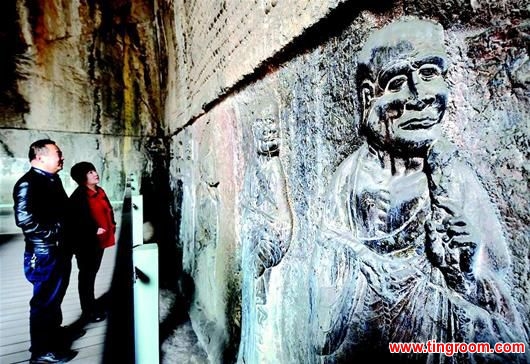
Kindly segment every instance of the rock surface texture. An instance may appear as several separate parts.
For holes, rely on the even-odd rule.
[[[227,363],[349,363],[362,353],[391,362],[448,363],[530,363],[528,346],[525,354],[389,354],[389,341],[528,343],[530,315],[530,192],[530,122],[530,9],[524,0],[277,1],[273,0],[218,1],[124,0],[16,1],[1,4],[0,40],[6,49],[0,56],[3,73],[0,82],[1,204],[9,204],[14,175],[24,172],[28,144],[39,137],[51,137],[61,146],[66,158],[63,180],[73,190],[68,167],[83,159],[93,162],[102,176],[102,185],[114,201],[121,199],[126,175],[139,174],[146,202],[145,213],[161,249],[162,285],[177,295],[169,310],[188,311],[197,340],[177,340],[175,335],[192,331],[186,325],[162,337],[166,363],[179,354],[185,342],[193,346],[192,362]]]

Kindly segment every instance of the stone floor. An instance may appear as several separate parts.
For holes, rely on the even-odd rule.
[[[206,354],[200,345],[194,332],[190,321],[186,313],[186,308],[171,291],[162,289],[159,296],[159,314],[161,325],[160,324],[161,342],[162,340],[160,364],[167,364],[180,363],[185,364],[207,364],[208,360]]]
[[[163,364],[171,364],[175,363],[184,364],[205,364],[209,362],[204,351],[201,347],[198,342],[190,321],[186,321],[177,328],[173,333],[162,345],[162,354],[160,362]]]
[[[27,363],[29,359],[29,307],[28,303],[31,296],[31,286],[25,279],[22,268],[22,254],[24,247],[22,235],[0,235],[0,364]],[[177,321],[173,328],[171,326],[161,346],[162,353],[160,363],[203,364],[208,363],[207,357],[200,346],[190,323],[186,316],[180,315],[181,319]],[[107,329],[109,320],[84,326],[87,332],[84,336],[73,343],[72,348],[78,351],[78,355],[70,362],[91,364],[103,362],[105,343],[116,342],[116,338],[109,338]],[[63,324],[68,325],[76,322],[81,312],[79,305],[77,291],[77,268],[74,258],[70,285],[62,306],[64,318]],[[116,248],[110,248],[106,250],[96,284],[96,296],[102,296],[107,292],[111,284],[116,259]],[[165,311],[174,298],[170,293],[161,291],[160,300],[161,305],[160,315],[162,319],[171,313]]]
[[[28,350],[30,345],[29,336],[29,301],[31,297],[32,286],[24,277],[22,262],[24,243],[22,235],[0,235],[0,363],[5,364],[28,362],[30,355]],[[72,348],[78,351],[78,355],[70,362],[75,363],[99,363],[103,350],[107,323],[106,320],[98,323],[91,323],[85,326],[87,332],[84,336],[73,343]],[[70,325],[77,321],[81,313],[77,291],[77,268],[74,258],[70,284],[62,305],[63,313],[63,325]],[[95,286],[97,296],[103,295],[109,288],[114,262],[115,250],[111,247],[105,253],[101,268]]]

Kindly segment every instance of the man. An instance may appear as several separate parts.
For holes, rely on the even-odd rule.
[[[33,142],[29,149],[30,170],[18,180],[14,187],[13,195],[16,225],[22,229],[25,238],[24,271],[27,279],[33,286],[33,296],[30,302],[30,311],[31,363],[59,363],[71,360],[78,352],[69,350],[64,351],[61,304],[68,285],[71,269],[71,257],[64,244],[63,235],[65,211],[68,198],[57,173],[62,169],[64,159],[61,151],[54,141],[46,139]]]
[[[314,255],[315,273],[312,282],[313,345],[317,353],[335,362],[348,361],[353,356],[364,353],[384,361],[401,362],[473,362],[468,353],[457,353],[450,357],[434,353],[399,355],[389,353],[388,344],[392,342],[490,342],[526,341],[525,333],[509,292],[509,254],[500,223],[489,197],[463,156],[442,134],[441,125],[448,101],[449,90],[444,78],[448,65],[441,25],[426,20],[406,19],[393,22],[370,36],[360,53],[357,82],[361,109],[361,132],[367,141],[340,165],[334,175],[324,214],[323,231]],[[480,360],[511,362],[525,361],[523,356],[487,354]]]

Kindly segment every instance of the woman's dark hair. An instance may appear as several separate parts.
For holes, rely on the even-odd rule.
[[[88,162],[79,162],[72,167],[70,173],[71,177],[80,185],[84,184],[87,180],[87,176],[88,172],[92,171],[96,171],[96,169],[92,163]]]

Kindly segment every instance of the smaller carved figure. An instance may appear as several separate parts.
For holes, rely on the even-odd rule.
[[[253,126],[253,133],[257,154],[250,159],[245,178],[244,208],[243,269],[243,340],[240,351],[240,358],[247,362],[257,362],[261,345],[263,340],[262,329],[268,318],[268,293],[271,270],[279,264],[289,249],[292,235],[292,214],[289,202],[285,175],[279,155],[280,151],[280,135],[278,119],[278,110],[275,100],[262,100],[261,108]]]
[[[313,344],[317,354],[329,362],[349,362],[350,358],[363,352],[392,362],[423,363],[524,362],[524,355],[503,356],[490,354],[476,355],[461,352],[451,356],[433,353],[403,355],[389,354],[389,342],[489,342],[526,342],[526,336],[509,291],[510,259],[502,228],[490,199],[464,156],[442,135],[441,124],[447,106],[449,91],[445,78],[449,60],[444,49],[443,30],[439,24],[427,20],[405,19],[390,24],[370,36],[359,55],[357,85],[362,110],[361,131],[367,141],[339,166],[333,178],[324,214],[323,230],[315,252],[311,294]]]
[[[280,141],[277,106],[273,102],[261,111],[264,117],[256,119],[254,127],[254,136],[257,150],[257,154],[249,171],[249,200],[246,206],[252,225],[251,243],[250,247],[254,278],[258,280],[256,295],[259,301],[265,304],[267,286],[270,273],[269,269],[279,264],[289,247],[292,233],[292,215],[288,199],[285,174],[279,157],[280,147]]]

